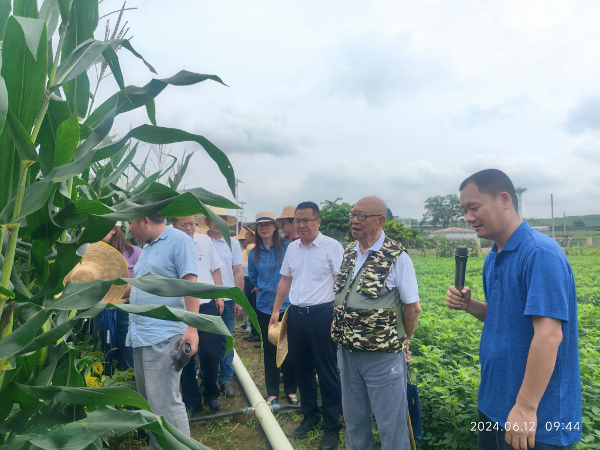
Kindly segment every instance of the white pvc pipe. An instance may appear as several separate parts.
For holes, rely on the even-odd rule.
[[[246,395],[273,450],[294,450],[290,443],[273,414],[270,406],[260,393],[234,348],[234,356],[232,366],[239,381]]]

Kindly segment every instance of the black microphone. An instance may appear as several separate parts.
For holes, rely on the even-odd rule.
[[[456,247],[455,254],[455,280],[454,285],[457,290],[461,291],[464,286],[465,279],[466,265],[469,251],[467,247],[462,245]]]

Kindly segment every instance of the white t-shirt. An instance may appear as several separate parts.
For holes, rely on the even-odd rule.
[[[406,252],[403,251],[391,268],[390,273],[386,279],[386,285],[391,290],[397,287],[399,292],[401,301],[405,304],[409,304],[419,301],[418,288],[415,271],[413,266],[412,261]],[[358,241],[354,249],[357,252],[356,263],[353,274],[353,278],[357,275],[360,269],[366,260],[371,251],[379,252],[386,236],[383,230],[380,236],[376,242],[362,255],[360,249]]]
[[[231,287],[236,287],[233,272],[233,266],[244,264],[240,245],[238,240],[234,238],[231,238],[231,250],[223,237],[217,240],[216,240],[209,236],[209,237],[219,256],[223,264],[221,271],[223,285]],[[232,299],[225,298],[226,302]]]
[[[212,274],[215,270],[222,268],[223,264],[217,252],[210,239],[207,235],[196,233],[194,233],[194,242],[195,242],[198,255],[198,277],[197,281],[201,283],[211,284],[215,284]],[[201,305],[202,304],[209,303],[212,299],[199,299]]]
[[[320,233],[307,249],[302,243],[300,239],[292,242],[287,248],[280,272],[284,276],[292,277],[292,283],[289,295],[291,304],[299,306],[312,306],[334,301],[335,294],[333,289],[335,278],[341,267],[344,251],[342,245],[337,241]]]

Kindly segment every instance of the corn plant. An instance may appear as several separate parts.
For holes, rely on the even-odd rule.
[[[96,242],[106,235],[118,220],[136,220],[156,212],[176,217],[202,213],[212,217],[228,240],[227,225],[205,206],[237,207],[229,200],[199,188],[180,191],[158,183],[153,176],[120,182],[139,148],[130,139],[157,145],[188,141],[198,143],[218,167],[234,193],[235,175],[227,156],[203,136],[156,125],[155,98],[168,86],[186,86],[209,80],[223,84],[219,77],[183,71],[165,79],[153,78],[144,86],[126,86],[116,51],[120,48],[133,54],[154,74],[154,69],[126,39],[95,40],[93,34],[98,22],[98,0],[45,0],[39,9],[36,0],[0,0],[0,268],[0,443],[5,448],[102,448],[102,440],[140,428],[152,431],[164,448],[206,448],[152,413],[147,401],[128,386],[88,387],[73,328],[80,320],[96,316],[106,305],[100,302],[112,284],[128,283],[153,294],[215,298],[225,295],[245,307],[254,323],[256,317],[240,289],[219,287],[155,276],[63,284],[64,277],[80,260],[87,243]],[[228,336],[228,346],[234,342],[221,319],[155,305],[123,305],[115,306],[125,311],[166,320],[179,320],[197,328]],[[95,64],[107,65],[120,90],[90,112],[90,84],[87,72]],[[108,135],[121,113],[144,106],[150,122],[132,129],[124,136],[113,140]]]

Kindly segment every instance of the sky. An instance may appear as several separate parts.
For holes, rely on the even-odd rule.
[[[238,200],[244,203],[244,217],[251,222],[258,211],[269,210],[278,215],[284,206],[310,200],[318,203],[339,198],[352,204],[365,195],[380,195],[395,216],[421,219],[426,198],[457,193],[462,180],[476,171],[493,167],[505,171],[517,187],[524,187],[522,210],[526,217],[551,217],[550,194],[554,194],[554,216],[600,214],[600,1],[572,0],[565,2],[499,0],[344,1],[194,0],[127,0],[126,18],[133,47],[153,65],[159,75],[150,74],[142,62],[123,49],[118,53],[126,85],[142,86],[154,78],[167,78],[181,70],[218,75],[228,86],[209,81],[188,87],[169,86],[156,98],[157,125],[177,128],[206,137],[228,155],[239,180]],[[170,147],[175,156],[195,150],[183,186],[201,188],[234,199],[217,167],[200,146],[190,142]],[[120,134],[149,121],[143,109],[119,116],[112,131]],[[112,78],[101,82],[98,102],[118,89]],[[104,0],[100,6],[100,16],[121,7],[122,1]],[[99,24],[96,38],[103,39],[106,17]],[[137,161],[150,150],[143,146]]]

